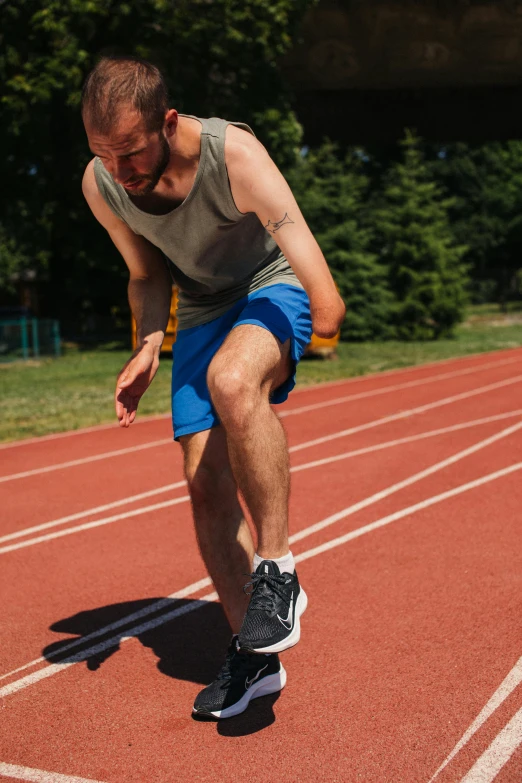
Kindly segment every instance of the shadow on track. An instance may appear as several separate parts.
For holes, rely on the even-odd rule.
[[[196,611],[178,616],[161,624],[161,617],[174,609],[178,610],[194,602],[185,600],[167,602],[160,611],[147,613],[145,617],[125,623],[124,618],[148,608],[162,598],[141,600],[120,603],[83,611],[54,623],[49,627],[53,632],[71,634],[72,638],[63,639],[47,646],[41,654],[51,663],[85,663],[89,671],[96,672],[108,658],[119,651],[122,638],[135,637],[146,647],[150,648],[158,658],[157,666],[160,672],[171,678],[207,685],[212,681],[223,662],[230,637],[230,629],[220,605],[213,602],[205,603]],[[255,699],[244,714],[216,723],[218,733],[227,736],[242,736],[254,733],[272,724],[275,720],[273,705],[280,694]],[[158,619],[158,626],[135,634],[132,628]],[[104,630],[117,623],[117,628]]]

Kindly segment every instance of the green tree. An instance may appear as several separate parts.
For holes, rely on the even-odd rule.
[[[490,143],[476,147],[461,143],[451,145],[440,151],[433,164],[434,174],[455,197],[450,212],[457,241],[469,246],[465,257],[472,271],[472,294],[477,301],[496,299],[505,305],[510,298],[521,296],[518,282],[522,263],[522,141]]]
[[[355,341],[387,338],[393,336],[393,324],[394,298],[387,281],[387,270],[378,260],[377,254],[370,251],[372,231],[362,225],[365,206],[367,200],[368,180],[362,171],[357,151],[349,151],[344,159],[340,157],[337,148],[327,141],[318,150],[309,152],[289,174],[288,178],[305,217],[323,251],[347,308],[347,316],[341,330],[342,338]]]
[[[0,2],[0,140],[2,146],[0,210],[2,224],[0,261],[10,279],[27,264],[47,283],[43,286],[46,311],[76,323],[85,309],[108,313],[116,305],[126,307],[125,268],[103,231],[97,227],[81,196],[81,175],[90,156],[78,111],[82,81],[100,53],[127,53],[150,58],[165,70],[174,106],[183,112],[204,116],[215,115],[250,122],[281,165],[293,164],[299,145],[302,131],[290,107],[289,98],[279,75],[277,60],[289,48],[298,21],[314,0],[176,0],[126,0],[19,0],[15,3]]]
[[[453,328],[463,317],[468,279],[467,268],[462,259],[467,247],[456,244],[448,216],[451,200],[445,197],[442,188],[432,178],[418,139],[408,131],[401,144],[403,152],[402,160],[391,165],[384,177],[382,190],[375,200],[372,221],[375,226],[376,243],[374,247],[388,267],[390,284],[397,298],[396,317],[397,334],[402,339],[433,339],[451,334]]]

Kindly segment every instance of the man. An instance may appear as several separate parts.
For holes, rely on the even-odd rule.
[[[172,277],[179,288],[178,331],[174,351],[172,394],[174,436],[181,444],[200,550],[234,634],[224,664],[215,681],[197,696],[193,711],[223,719],[242,712],[252,698],[281,690],[287,678],[277,654],[299,642],[300,618],[306,607],[306,596],[299,584],[288,542],[289,462],[285,433],[270,404],[284,401],[295,382],[295,369],[313,329],[319,337],[335,335],[346,311],[321,252],[306,224],[285,179],[247,126],[218,119],[199,119],[168,108],[166,88],[160,72],[148,62],[132,58],[103,58],[86,79],[82,100],[82,114],[93,159],[86,168],[82,192],[96,218],[104,226],[129,267],[129,300],[137,325],[138,347],[118,377],[115,397],[117,418],[124,428],[133,423],[140,398],[154,378],[170,309]],[[238,499],[239,488],[257,530],[257,551]],[[243,591],[245,574],[253,570],[247,591]]]

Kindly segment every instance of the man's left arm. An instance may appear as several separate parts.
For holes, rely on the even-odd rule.
[[[232,193],[237,208],[242,212],[255,212],[266,230],[272,235],[308,294],[310,301],[313,331],[319,337],[331,337],[336,334],[345,316],[345,305],[338,292],[321,250],[310,230],[285,179],[262,145],[252,136],[230,125],[227,130],[226,159]]]

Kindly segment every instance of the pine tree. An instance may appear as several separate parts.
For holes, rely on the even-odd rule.
[[[467,248],[456,244],[448,217],[451,200],[445,197],[441,187],[430,178],[430,171],[420,147],[419,139],[409,131],[401,143],[403,152],[402,160],[391,165],[384,177],[382,192],[377,196],[372,220],[375,226],[377,243],[374,247],[388,267],[390,285],[397,299],[396,316],[397,336],[402,339],[431,339],[451,335],[454,327],[463,317],[468,280],[467,265],[462,261]]]
[[[509,299],[520,298],[519,279],[522,269],[522,143],[518,140],[504,142],[491,142],[477,147],[460,142],[443,148],[432,164],[434,175],[455,197],[450,216],[452,220],[455,235],[468,245],[466,259],[472,271],[472,297],[479,302],[495,299],[505,305]]]
[[[318,150],[309,152],[287,176],[305,217],[325,256],[337,285],[347,307],[347,315],[341,330],[342,339],[357,341],[389,338],[393,336],[393,296],[388,286],[386,269],[369,249],[372,238],[371,230],[362,226],[362,215],[369,181],[357,165],[356,151],[351,151],[343,161],[339,155],[336,146],[326,141]]]

